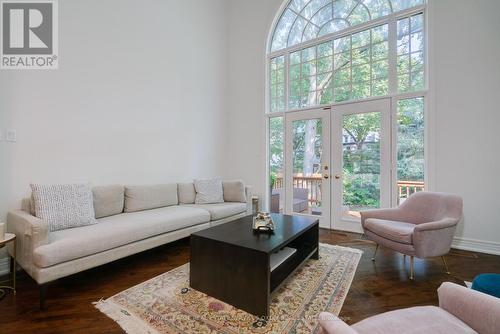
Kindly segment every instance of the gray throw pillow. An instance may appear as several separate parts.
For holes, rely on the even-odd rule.
[[[241,202],[243,203],[247,201],[246,196],[245,190],[245,186],[243,182],[239,180],[229,181],[230,180],[226,181],[223,181],[222,183],[223,185],[224,199],[225,202]]]
[[[47,185],[31,184],[36,216],[49,224],[49,230],[54,231],[95,224],[96,223],[93,202],[93,196],[89,184]]]
[[[93,196],[93,202],[95,213],[95,217],[96,219],[110,216],[119,214],[124,211],[124,207],[125,189],[123,185],[111,185],[107,186],[100,186],[92,188]]]
[[[224,202],[222,182],[220,179],[208,179],[204,180],[194,180],[194,184],[196,192],[196,196],[195,201],[196,204],[207,204],[222,203]]]
[[[196,195],[196,191],[193,183],[178,183],[178,193],[179,203],[184,204],[194,204],[195,202]]]
[[[178,205],[177,184],[173,183],[171,184],[150,185],[136,186],[125,186],[125,203],[124,212],[128,213],[176,205]]]

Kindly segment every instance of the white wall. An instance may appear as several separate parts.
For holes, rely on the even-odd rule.
[[[14,144],[0,142],[1,175],[0,186],[0,220],[4,219],[7,209],[18,207],[20,199],[29,193],[29,182],[49,183],[88,182],[95,184],[143,184],[185,180],[220,175],[226,135],[227,73],[227,2],[223,0],[200,1],[196,0],[103,1],[59,0],[59,39],[60,61],[58,71],[0,71],[0,130],[12,128],[17,130],[18,141]]]
[[[463,0],[430,0],[431,14],[433,67],[431,71],[434,97],[430,107],[433,112],[430,137],[434,138],[433,151],[433,190],[460,194],[465,200],[465,218],[458,230],[455,245],[472,249],[480,246],[484,250],[500,253],[500,178],[500,156],[497,152],[500,144],[500,110],[497,98],[500,91],[500,44],[498,40],[500,25],[497,15],[500,11],[500,2],[488,0],[475,1]],[[265,42],[273,19],[281,4],[282,0],[232,0],[231,7],[229,55],[230,65],[230,112],[231,144],[229,153],[232,158],[228,173],[249,180],[255,187],[255,192],[263,197],[265,186],[265,126],[263,114],[265,109]]]
[[[231,178],[238,177],[243,179],[254,187],[254,192],[263,199],[266,176],[265,172],[266,156],[265,148],[266,138],[266,124],[264,116],[265,108],[266,50],[268,35],[272,26],[272,22],[282,4],[283,0],[231,0],[230,4],[229,65],[229,132],[229,155],[231,159],[226,169],[226,175]]]
[[[115,0],[65,0],[59,2],[59,69],[54,71],[0,71],[0,131],[4,134],[5,129],[16,129],[18,139],[16,144],[0,141],[0,221],[4,221],[7,210],[20,207],[20,199],[29,194],[29,183],[55,183],[88,182],[99,185],[116,183],[125,184],[142,184],[185,181],[198,177],[214,177],[222,174],[222,158],[225,153],[227,90],[227,37],[227,0],[151,0],[147,1]],[[4,250],[0,250],[0,273],[8,269]]]
[[[500,252],[500,154],[498,153],[500,145],[500,105],[498,100],[500,89],[500,45],[499,41],[500,23],[498,16],[500,9],[500,2],[488,0],[475,1],[461,0],[433,0],[430,8],[434,14],[432,25],[434,40],[432,45],[434,61],[431,71],[433,78],[435,103],[432,107],[435,113],[435,185],[437,190],[461,194],[464,200],[464,222],[459,228],[457,236],[466,240],[460,240],[461,246],[474,246],[474,240],[487,241],[483,247]]]

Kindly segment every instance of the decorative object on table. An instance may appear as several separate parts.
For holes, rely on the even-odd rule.
[[[500,274],[488,273],[484,273],[486,274],[481,274],[475,277],[472,283],[471,289],[485,293],[495,297],[500,298]]]
[[[362,252],[360,250],[332,245],[320,244],[320,260],[309,260],[305,262],[302,270],[295,271],[272,296],[270,304],[270,316],[267,322],[242,310],[193,289],[189,288],[189,263],[94,304],[98,309],[116,322],[127,333],[190,333],[261,334],[312,333],[319,329],[317,319],[318,310],[324,310],[338,315],[352,282]]]
[[[274,230],[274,224],[271,217],[269,213],[259,212],[253,219],[253,223],[252,227],[254,231],[261,232],[273,232]]]
[[[15,268],[16,264],[16,235],[11,233],[4,233],[4,224],[2,223],[0,228],[1,230],[2,236],[0,236],[0,249],[6,246],[9,242],[13,242],[13,246],[11,262],[11,285],[0,285],[0,300],[5,296],[6,292],[5,290],[8,289],[12,290],[15,295],[16,293],[16,272]],[[2,284],[9,281],[2,281],[0,284]]]

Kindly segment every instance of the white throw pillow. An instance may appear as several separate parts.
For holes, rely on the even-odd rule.
[[[223,203],[224,201],[223,192],[223,188],[221,179],[208,179],[206,180],[194,180],[194,184],[196,192],[195,204],[204,204]]]
[[[31,184],[36,216],[49,224],[49,230],[54,231],[83,226],[96,224],[92,191],[88,184],[49,185],[45,185]]]

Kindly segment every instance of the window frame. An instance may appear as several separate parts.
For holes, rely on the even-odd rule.
[[[434,28],[433,0],[427,0],[424,4],[400,11],[330,34],[325,35],[281,50],[271,52],[272,39],[277,25],[282,14],[288,5],[289,1],[284,1],[271,25],[265,50],[265,104],[264,123],[266,131],[264,172],[265,176],[263,209],[267,211],[270,199],[269,182],[269,123],[271,118],[278,117],[285,119],[287,114],[319,109],[330,110],[334,113],[335,106],[382,99],[390,99],[391,103],[390,115],[391,121],[391,206],[396,206],[398,202],[397,193],[394,189],[397,185],[397,135],[397,107],[400,100],[423,97],[424,101],[424,157],[425,161],[424,172],[424,179],[426,190],[434,191],[434,149],[432,143],[434,139],[433,105],[435,97],[432,91],[433,81],[429,74],[429,69],[432,65],[434,54],[429,47],[432,43],[432,36],[429,32]],[[289,109],[289,87],[290,53],[314,46],[339,38],[348,36],[367,29],[379,26],[387,23],[389,28],[388,37],[389,44],[388,95],[379,96],[356,100],[350,100],[328,104],[295,109]],[[424,69],[424,86],[420,91],[398,92],[397,53],[397,21],[420,13],[423,14],[424,41],[423,45]],[[270,70],[271,59],[280,56],[285,56],[285,109],[281,111],[270,112]],[[286,140],[283,145],[287,145]]]
[[[273,23],[272,29],[268,39],[266,50],[266,93],[265,104],[266,102],[265,114],[269,117],[274,117],[283,113],[317,109],[319,108],[371,100],[383,98],[392,98],[406,95],[416,93],[421,95],[427,92],[429,87],[428,72],[428,3],[407,9],[351,27],[345,29],[341,31],[329,34],[277,51],[271,52],[270,49],[275,28],[283,11],[287,8],[288,2],[285,2]],[[374,28],[388,23],[388,42],[389,46],[388,63],[388,95],[376,96],[360,99],[350,100],[338,102],[333,101],[329,104],[321,104],[300,108],[289,108],[290,72],[290,55],[295,52],[311,47],[316,47],[321,44],[341,38],[348,37],[365,30]],[[409,92],[399,93],[397,85],[398,80],[397,65],[397,21],[421,13],[423,13],[424,41],[423,46],[424,68],[423,66],[424,84],[423,89]],[[285,80],[284,84],[285,96],[285,110],[271,111],[270,84],[271,72],[271,60],[281,56],[285,57]]]

